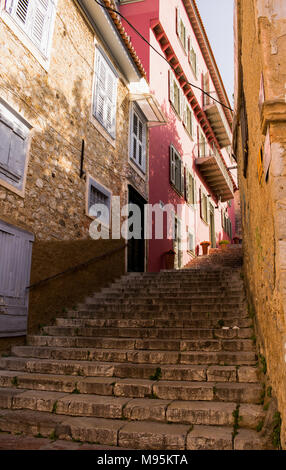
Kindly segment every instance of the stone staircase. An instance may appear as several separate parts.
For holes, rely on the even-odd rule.
[[[133,449],[185,450],[220,449],[269,449],[269,445],[256,429],[261,426],[266,414],[260,402],[263,390],[260,381],[251,320],[246,307],[240,268],[221,267],[213,268],[166,271],[156,274],[131,274],[125,276],[72,310],[56,318],[54,325],[44,327],[41,334],[28,336],[26,346],[13,347],[11,357],[0,357],[0,430],[16,433]]]

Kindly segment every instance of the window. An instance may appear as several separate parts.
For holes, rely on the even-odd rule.
[[[208,146],[207,141],[203,133],[201,132],[200,131],[199,144],[199,155],[201,158],[209,156],[208,155]]]
[[[222,227],[225,233],[228,235],[231,240],[232,238],[232,223],[230,219],[224,210],[223,212],[222,210]]]
[[[203,89],[206,93],[210,94],[210,83],[209,76],[208,72],[204,74],[203,75]],[[208,106],[209,105],[211,101],[210,96],[206,95],[208,94],[203,93],[203,102],[204,106]]]
[[[24,188],[24,183],[26,162],[28,147],[28,142],[29,132],[31,128],[24,120],[9,107],[0,102],[0,178],[2,181],[11,185],[20,192],[22,192]]]
[[[208,199],[207,195],[203,193],[202,188],[200,191],[200,200],[201,216],[202,220],[206,223],[209,223],[208,210]]]
[[[193,113],[186,99],[185,98],[184,113],[184,124],[185,128],[191,137],[193,137],[194,132],[193,129]]]
[[[131,133],[130,138],[131,142],[130,149],[130,157],[133,162],[135,162],[138,167],[145,173],[146,169],[146,133],[147,127],[146,122],[141,113],[133,106],[131,114],[130,124],[131,126]]]
[[[183,163],[181,157],[178,152],[177,152],[173,146],[170,146],[170,180],[171,184],[175,187],[178,192],[183,195],[184,193],[184,170]]]
[[[189,36],[188,43],[188,56],[189,62],[192,68],[195,77],[197,77],[197,56],[191,42],[191,38]]]
[[[115,138],[116,128],[116,113],[117,91],[117,77],[113,68],[106,57],[102,53],[99,49],[96,50],[95,69],[93,112],[94,116],[113,138]]]
[[[188,251],[192,252],[193,254],[195,251],[195,240],[194,235],[193,233],[189,231],[188,236]]]
[[[88,190],[88,195],[87,200],[88,206],[88,210],[87,212],[90,217],[94,217],[99,221],[108,226],[109,226],[110,216],[111,192],[92,178],[92,177],[88,176],[87,186]],[[106,207],[106,210],[101,211],[96,209],[95,206],[97,203]]]
[[[196,182],[194,177],[188,169],[186,167],[186,199],[187,203],[191,205],[195,205],[196,203]]]
[[[176,13],[176,31],[179,38],[185,50],[186,50],[186,42],[187,44],[186,37],[186,28],[183,21],[181,17],[179,8],[177,8]]]
[[[55,14],[55,0],[6,0],[6,4],[5,8],[17,24],[37,47],[46,58],[48,55],[50,45]]]
[[[179,84],[175,77],[174,73],[170,70],[169,73],[169,97],[170,101],[178,115],[182,118],[183,118],[183,105],[184,101],[183,100],[184,98],[183,93]]]

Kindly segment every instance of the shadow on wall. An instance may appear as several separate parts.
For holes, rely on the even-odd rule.
[[[54,83],[50,85],[45,72],[37,73],[23,62],[23,69],[19,77],[4,72],[0,80],[0,94],[14,109],[18,109],[25,119],[33,125],[25,194],[25,200],[1,187],[6,194],[5,199],[1,201],[0,218],[13,225],[26,229],[35,235],[32,258],[31,284],[82,263],[93,257],[118,249],[117,252],[83,269],[71,273],[30,290],[29,333],[36,331],[39,325],[47,322],[66,308],[72,308],[86,296],[93,293],[124,273],[125,267],[125,240],[90,240],[88,232],[91,220],[85,213],[85,203],[86,183],[85,178],[80,178],[81,146],[83,135],[86,139],[84,169],[112,189],[114,195],[123,195],[126,170],[126,163],[118,148],[114,150],[110,145],[107,157],[101,142],[105,141],[90,122],[90,104],[84,97],[85,84],[83,78],[77,76],[73,83],[72,93],[70,97]],[[125,114],[128,103],[124,95],[118,110],[119,115]],[[19,342],[21,338],[1,339],[0,345],[14,344]],[[128,129],[123,128],[119,129],[127,143]],[[117,174],[111,170],[116,166]]]

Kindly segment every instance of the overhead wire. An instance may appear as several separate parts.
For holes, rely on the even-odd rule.
[[[110,12],[113,12],[119,15],[134,31],[143,41],[149,45],[149,47],[165,61],[166,61],[171,68],[176,74],[175,68],[170,63],[165,56],[162,55],[138,30],[126,17],[117,10],[115,9],[102,4],[100,1],[96,0],[93,1],[96,3],[104,9],[105,9]],[[207,92],[197,85],[194,84],[190,82],[185,83],[199,90],[207,96],[209,97],[224,107],[232,112],[233,112],[233,109],[212,96],[212,95]]]

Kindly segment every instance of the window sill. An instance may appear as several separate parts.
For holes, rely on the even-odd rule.
[[[0,17],[6,25],[17,37],[21,42],[29,51],[39,63],[47,73],[49,68],[50,63],[50,59],[42,54],[40,50],[27,35],[18,25],[9,14],[9,13],[2,9]]]
[[[177,195],[185,200],[184,195],[181,193],[180,192],[171,182],[170,184],[171,188],[177,193]]]
[[[2,179],[0,174],[0,186],[2,186],[24,199],[25,195],[25,185],[23,182],[23,188],[24,189],[20,190],[16,188],[11,184]]]
[[[114,138],[109,134],[101,123],[96,119],[92,113],[91,112],[90,121],[97,130],[114,149],[116,146],[116,137]]]
[[[129,157],[129,163],[133,170],[134,169],[142,179],[146,180],[146,170],[144,173],[144,170],[138,165],[137,165],[135,161]]]

